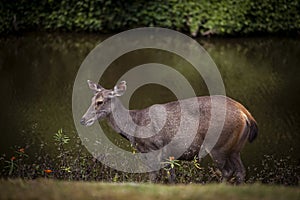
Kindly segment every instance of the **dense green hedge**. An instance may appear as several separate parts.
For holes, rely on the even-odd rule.
[[[199,34],[208,34],[213,33],[222,35],[227,34],[231,35],[238,34],[265,33],[297,33],[300,29],[300,0],[164,0],[86,0],[0,0],[0,33],[8,33],[18,31],[39,30],[56,31],[54,30],[72,31],[107,32],[117,31],[144,26],[157,26],[170,28],[190,33],[194,35]]]

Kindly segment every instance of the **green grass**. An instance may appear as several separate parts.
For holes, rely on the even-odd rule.
[[[130,200],[148,200],[153,199],[157,200],[164,199],[185,199],[189,200],[210,199],[234,200],[237,199],[262,199],[266,200],[281,199],[287,200],[300,199],[300,187],[288,187],[272,185],[266,185],[256,184],[250,185],[234,186],[223,184],[218,184],[198,185],[194,184],[188,185],[167,185],[147,184],[125,183],[117,183],[85,182],[74,182],[60,181],[48,179],[42,179],[26,181],[18,179],[16,180],[0,180],[0,199],[53,199],[57,200],[76,199],[107,199]]]

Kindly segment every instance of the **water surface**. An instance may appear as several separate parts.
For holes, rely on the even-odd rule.
[[[2,96],[0,100],[2,109],[0,115],[0,153],[10,154],[15,146],[23,147],[29,144],[33,146],[41,141],[52,144],[53,135],[58,129],[63,128],[69,136],[76,135],[71,108],[73,83],[78,69],[89,52],[109,35],[73,34],[26,34],[21,36],[11,36],[7,38],[0,38],[0,89]],[[246,165],[259,164],[265,155],[273,154],[279,157],[291,156],[293,161],[299,162],[300,116],[300,78],[300,38],[263,37],[265,38],[245,38],[227,39],[223,38],[198,40],[210,54],[218,66],[224,81],[227,95],[237,100],[247,107],[259,124],[259,136],[253,144],[247,144],[243,152],[243,159]],[[135,66],[145,63],[154,62],[166,64],[175,68],[188,79],[198,95],[208,95],[206,86],[200,76],[193,71],[184,60],[167,52],[150,49],[146,49],[132,52],[122,56],[112,63],[101,79],[103,87],[112,87],[121,75]],[[153,84],[144,86],[135,91],[131,99],[129,107],[133,109],[143,108],[154,103],[162,103],[177,99],[168,88]],[[128,145],[125,140],[120,140],[113,131],[107,130],[108,135],[120,146]],[[103,126],[107,127],[104,122]]]

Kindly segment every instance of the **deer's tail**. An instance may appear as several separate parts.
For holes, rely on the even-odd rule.
[[[256,121],[250,113],[245,109],[244,113],[246,116],[246,124],[248,128],[248,140],[251,144],[254,141],[258,134],[258,128],[257,123]]]
[[[254,141],[258,134],[258,128],[257,124],[255,120],[250,119],[250,125],[248,125],[250,129],[249,132],[248,141],[251,143]]]

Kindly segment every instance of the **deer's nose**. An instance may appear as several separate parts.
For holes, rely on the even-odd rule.
[[[83,117],[80,121],[81,124],[84,125],[85,125],[85,119]]]

